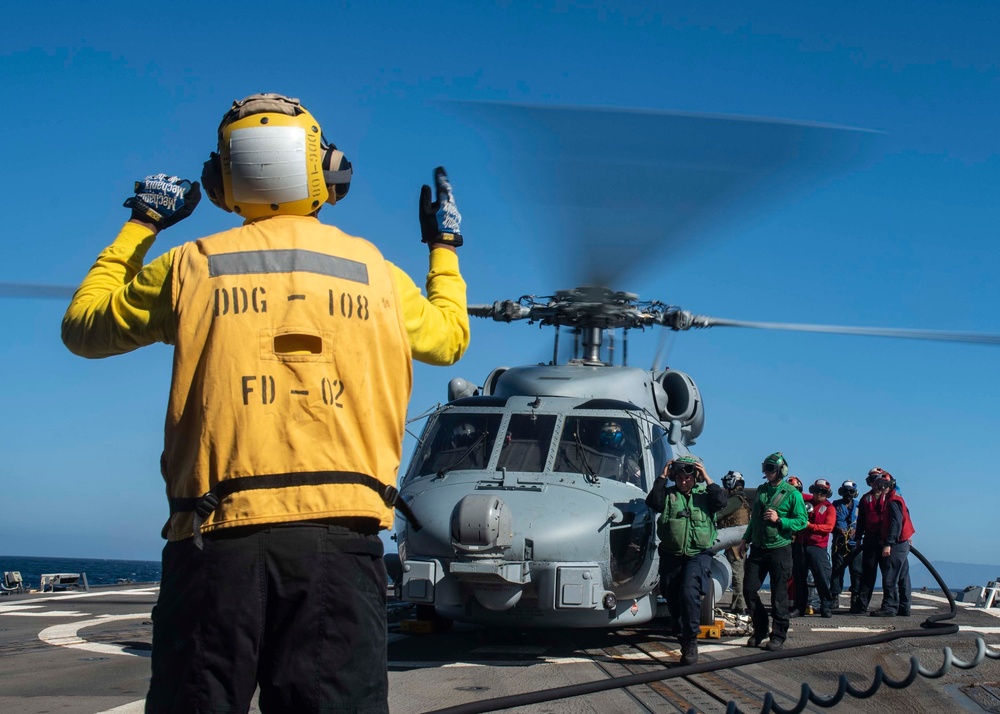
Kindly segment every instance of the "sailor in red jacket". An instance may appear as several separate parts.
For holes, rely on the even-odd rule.
[[[873,611],[870,615],[878,617],[906,616],[910,614],[911,595],[908,565],[908,556],[910,549],[910,540],[915,532],[910,519],[908,508],[900,495],[896,492],[896,481],[890,474],[884,473],[875,479],[873,486],[874,490],[882,494],[881,500],[882,510],[879,566],[881,571],[883,586],[883,601],[879,610]]]
[[[819,479],[808,488],[812,498],[811,503],[812,507],[806,528],[798,534],[802,541],[806,570],[811,573],[820,601],[820,615],[825,618],[831,618],[834,601],[830,588],[831,576],[831,562],[828,550],[830,537],[836,522],[836,511],[829,499],[833,489],[826,479]],[[805,598],[805,581],[799,589],[802,597]]]
[[[870,601],[875,587],[882,547],[881,543],[882,517],[882,498],[884,492],[876,490],[873,485],[880,476],[885,475],[892,479],[891,474],[879,467],[874,467],[868,472],[866,483],[871,489],[860,498],[858,505],[858,513],[856,529],[856,551],[851,557],[855,559],[861,558],[862,572],[857,598],[852,598],[850,614],[860,614],[868,611]]]

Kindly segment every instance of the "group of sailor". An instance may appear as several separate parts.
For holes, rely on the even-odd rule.
[[[654,484],[645,502],[659,514],[658,523],[661,587],[681,645],[681,664],[696,664],[702,597],[711,585],[711,546],[716,540],[717,528],[745,527],[741,542],[725,551],[733,573],[731,612],[751,616],[754,631],[746,645],[776,651],[784,648],[790,618],[816,613],[825,618],[831,617],[843,589],[845,572],[850,572],[850,614],[868,613],[878,571],[882,573],[883,595],[881,606],[869,614],[878,617],[909,616],[911,604],[907,557],[914,532],[907,505],[899,493],[894,476],[880,467],[871,468],[865,481],[871,489],[858,500],[858,488],[853,480],[845,480],[838,490],[839,499],[831,500],[833,489],[828,479],[817,479],[806,492],[800,479],[789,474],[788,461],[780,451],[766,457],[761,465],[765,483],[758,487],[752,504],[746,495],[743,473],[731,470],[722,478],[722,488],[711,481],[699,457],[684,455],[671,460]],[[772,584],[770,609],[763,606],[758,593],[766,576]],[[818,608],[811,604],[810,583],[818,597]]]

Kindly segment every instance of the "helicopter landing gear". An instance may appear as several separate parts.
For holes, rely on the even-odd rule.
[[[415,616],[417,621],[423,623],[429,623],[430,629],[434,632],[444,632],[449,631],[452,627],[453,621],[443,617],[437,613],[433,605],[417,605],[415,609]]]

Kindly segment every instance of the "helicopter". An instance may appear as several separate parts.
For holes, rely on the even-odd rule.
[[[399,599],[425,608],[424,613],[438,619],[523,627],[611,627],[648,622],[657,615],[658,562],[655,513],[645,505],[645,496],[672,457],[688,454],[705,427],[705,403],[692,376],[677,369],[643,369],[627,365],[627,331],[654,326],[680,331],[722,325],[1000,343],[995,336],[869,328],[741,322],[699,315],[656,301],[640,302],[636,294],[584,286],[543,298],[531,296],[468,307],[470,315],[500,322],[523,320],[557,328],[552,361],[543,364],[495,368],[479,387],[457,377],[448,384],[448,402],[430,414],[398,490],[419,524],[402,519],[397,531],[398,561],[390,560]],[[712,584],[702,601],[701,618],[704,625],[713,624],[715,605],[730,587],[732,572],[723,550],[740,542],[745,527],[721,528],[713,549]],[[569,327],[574,337],[572,358],[559,364],[559,327]],[[622,445],[612,449],[600,438],[609,426],[622,432]],[[613,363],[613,335],[621,330],[621,363]]]
[[[494,369],[479,389],[460,377],[450,381],[448,403],[430,415],[399,492],[420,520],[419,530],[406,522],[397,531],[400,565],[397,581],[401,600],[432,606],[440,618],[492,624],[556,627],[594,627],[647,622],[656,614],[657,567],[654,514],[645,506],[645,495],[674,453],[685,454],[704,428],[704,404],[693,378],[678,370],[647,371],[626,365],[610,366],[604,333],[652,325],[686,324],[692,316],[658,303],[639,303],[637,295],[598,288],[580,288],[559,292],[546,301],[530,298],[468,307],[471,315],[506,322],[522,319],[553,326],[571,326],[577,338],[573,357],[569,362]],[[713,588],[702,604],[707,618],[732,578],[727,559],[718,555],[713,561]],[[740,540],[742,527],[723,534],[720,548]],[[605,439],[609,429],[620,439]]]
[[[698,211],[773,189],[788,155],[814,166],[856,148],[856,135],[841,128],[762,121],[733,121],[722,117],[662,116],[518,105],[461,107],[463,111],[500,127],[500,141],[511,154],[529,155],[535,167],[524,195],[560,216],[586,274],[583,286],[543,295],[468,306],[469,315],[504,323],[523,320],[556,330],[549,362],[493,369],[480,385],[459,377],[448,383],[447,402],[430,412],[398,489],[411,517],[400,517],[396,531],[399,558],[386,558],[400,600],[417,605],[419,617],[496,626],[533,627],[615,627],[646,622],[657,616],[658,568],[656,514],[645,505],[645,496],[672,457],[690,454],[705,425],[705,404],[694,378],[679,369],[628,365],[629,331],[659,328],[679,332],[716,326],[1000,344],[997,335],[922,330],[748,321],[706,316],[610,287],[648,247],[664,240],[674,243],[698,226]],[[618,164],[601,169],[621,178],[596,198],[580,171],[592,137],[610,135],[609,126],[626,142],[615,145]],[[702,599],[702,624],[713,624],[715,607],[731,584],[731,570],[724,549],[741,541],[744,527],[720,529],[712,562],[712,585]],[[630,251],[609,251],[600,237],[612,228],[600,212],[625,204],[633,207],[642,246]],[[718,172],[719,159],[692,158],[690,132],[729,136],[724,154],[739,146],[739,170]],[[657,185],[643,195],[678,196],[675,204],[648,209],[647,199],[633,200],[634,173]],[[572,357],[560,361],[560,339],[564,329],[571,333]],[[622,432],[621,444],[611,449],[601,439],[609,429]],[[643,152],[673,156],[676,163],[642,159]],[[708,166],[700,181],[688,179],[697,165]],[[673,131],[652,131],[650,123],[668,121]],[[721,151],[714,138],[707,153]]]

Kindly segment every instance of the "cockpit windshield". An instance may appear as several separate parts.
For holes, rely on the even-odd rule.
[[[498,413],[451,412],[442,413],[424,434],[423,441],[414,457],[408,478],[441,473],[458,469],[471,470],[483,470],[488,463],[499,431],[502,415]]]
[[[511,413],[505,423],[504,414],[479,411],[446,410],[438,415],[425,430],[421,443],[414,455],[406,479],[443,474],[456,470],[481,471],[490,465],[494,447],[499,438],[500,448],[495,467],[496,471],[544,473],[553,445],[553,438],[560,421],[564,419],[560,437],[555,450],[553,471],[580,474],[589,480],[607,479],[632,484],[643,490],[647,488],[641,437],[635,420],[624,416],[586,416],[526,413]],[[664,438],[653,444],[654,460],[659,468],[669,458]]]
[[[580,473],[589,479],[605,478],[633,484],[645,490],[642,451],[636,425],[632,420],[609,417],[586,417],[568,416],[565,421],[555,460],[554,471]]]
[[[505,469],[509,471],[540,472],[544,470],[556,422],[556,415],[514,414],[510,419],[497,466],[497,470]]]

